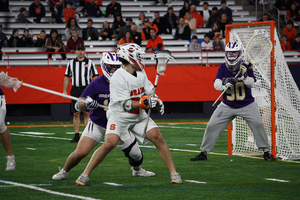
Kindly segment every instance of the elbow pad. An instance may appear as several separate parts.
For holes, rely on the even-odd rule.
[[[121,106],[123,107],[124,111],[131,112],[129,111],[133,111],[132,104],[132,100],[124,100],[126,101],[121,101]]]

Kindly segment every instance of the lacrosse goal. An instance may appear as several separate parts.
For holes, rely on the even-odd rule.
[[[285,160],[293,160],[300,159],[300,92],[290,72],[284,57],[273,20],[267,22],[260,22],[226,25],[226,44],[230,41],[240,41],[245,48],[248,42],[255,32],[260,30],[264,31],[266,35],[273,43],[273,49],[267,57],[254,65],[254,73],[257,79],[256,83],[252,89],[252,93],[257,103],[264,123],[268,138],[269,143],[272,149],[272,154]],[[258,155],[263,153],[256,148],[255,139],[252,132],[244,120],[240,117],[236,117],[228,127],[228,155]]]

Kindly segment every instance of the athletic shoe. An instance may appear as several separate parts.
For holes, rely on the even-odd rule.
[[[53,175],[52,180],[62,180],[66,179],[66,178],[68,174],[69,173],[64,170],[65,169],[60,169],[60,166],[59,169],[58,167],[59,171],[57,174]]]
[[[276,161],[275,157],[274,159],[273,157],[270,153],[269,155],[269,152],[265,152],[264,155],[264,160],[269,161]]]
[[[16,162],[15,161],[15,157],[13,156],[6,156],[7,160],[6,169],[6,171],[14,171],[15,170],[15,166]]]
[[[71,143],[78,143],[80,138],[80,136],[76,135],[74,137],[70,142]]]
[[[132,168],[134,167],[131,167],[132,171],[132,176],[137,176],[146,177],[150,177],[155,176],[155,173],[149,171],[145,171],[147,170],[141,168],[137,171]]]
[[[172,179],[171,183],[174,184],[178,184],[182,183],[181,177],[179,173],[175,173],[175,172],[171,174],[171,181]]]
[[[86,184],[86,183],[89,179],[87,175],[83,174],[81,174],[76,181],[76,185],[81,186],[87,185]]]
[[[203,152],[200,153],[200,154],[195,157],[190,159],[190,161],[196,161],[203,160],[207,160],[207,155]]]

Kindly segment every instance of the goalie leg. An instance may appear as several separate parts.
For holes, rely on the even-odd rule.
[[[136,138],[133,135],[130,140],[126,141],[122,146],[118,146],[121,148],[124,153],[127,158],[128,156],[129,163],[132,167],[131,166],[132,172],[132,176],[144,176],[146,177],[155,176],[155,173],[148,171],[145,170],[141,168],[141,165],[143,161],[143,154],[141,150],[138,145]]]

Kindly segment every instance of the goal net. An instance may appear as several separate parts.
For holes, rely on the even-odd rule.
[[[300,92],[291,74],[283,54],[274,23],[275,22],[259,22],[243,24],[235,24],[226,27],[226,36],[227,42],[232,41],[240,41],[245,48],[248,42],[253,35],[255,31],[261,30],[265,31],[267,35],[271,40],[274,46],[273,50],[269,56],[254,65],[254,73],[257,79],[252,89],[252,93],[258,105],[267,134],[269,143],[273,154],[285,160],[293,160],[300,159]],[[228,143],[229,155],[258,155],[262,153],[257,147],[252,132],[242,117],[236,117],[228,128],[228,135],[229,141]]]

